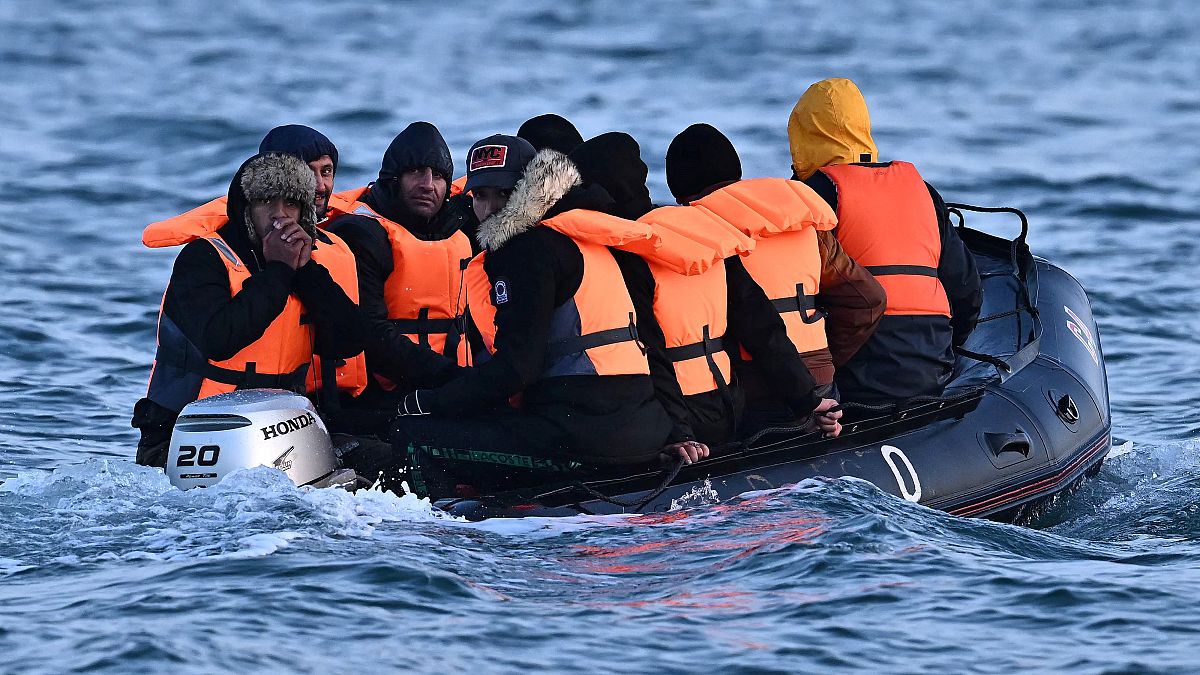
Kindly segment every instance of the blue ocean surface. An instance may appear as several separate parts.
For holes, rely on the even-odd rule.
[[[1200,373],[1198,369],[1200,211],[1200,13],[1183,0],[843,3],[769,1],[356,3],[345,0],[219,3],[7,0],[0,5],[0,155],[7,195],[0,221],[0,672],[831,672],[1200,672]],[[867,97],[882,158],[912,160],[949,201],[1021,207],[1031,218],[1030,247],[1074,274],[1090,292],[1110,379],[1115,449],[1100,473],[1024,527],[954,517],[896,499],[859,480],[835,477],[650,516],[455,521],[412,496],[300,489],[265,467],[238,473],[208,490],[178,491],[159,471],[133,465],[132,403],[143,394],[153,352],[158,305],[176,250],[143,248],[141,228],[223,194],[234,171],[275,124],[304,123],[323,130],[341,150],[335,190],[367,184],[392,136],[414,119],[439,125],[460,167],[471,142],[548,111],[566,115],[586,136],[622,129],[640,140],[657,201],[668,202],[661,161],[670,138],[692,122],[711,122],[734,140],[748,177],[790,175],[786,116],[808,84],[832,75],[854,78]]]

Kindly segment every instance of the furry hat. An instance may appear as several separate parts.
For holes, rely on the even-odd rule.
[[[311,236],[315,236],[315,224],[317,220],[314,205],[316,179],[310,167],[300,159],[290,154],[269,153],[256,156],[246,163],[240,177],[240,186],[249,205],[258,199],[269,199],[280,197],[297,201],[300,205],[299,225]],[[246,226],[252,242],[258,243],[258,237],[250,218],[250,210],[247,206],[245,216]]]

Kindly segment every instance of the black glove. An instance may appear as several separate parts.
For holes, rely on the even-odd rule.
[[[405,396],[401,403],[397,408],[397,415],[404,416],[428,415],[429,411],[421,406],[420,396],[421,390],[415,390]]]

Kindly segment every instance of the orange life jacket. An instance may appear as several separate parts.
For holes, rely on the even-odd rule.
[[[847,164],[828,166],[820,169],[836,186],[838,195],[836,235],[846,253],[875,276],[887,294],[886,315],[934,315],[951,316],[946,291],[936,275],[941,253],[941,241],[937,215],[928,188],[914,166],[906,162],[894,161],[884,165],[865,165]]]
[[[143,242],[147,247],[156,248],[182,245],[201,237],[225,245],[215,232],[229,221],[226,210],[227,198],[221,197],[185,213],[150,225],[143,231]],[[323,231],[319,234],[328,241],[319,241],[314,245],[312,257],[329,271],[332,278],[353,302],[359,303],[357,271],[353,254],[343,240],[329,232]],[[337,389],[351,396],[358,396],[367,385],[365,354],[360,353],[348,359],[339,359],[334,368]],[[320,390],[328,365],[323,366],[319,357],[315,357],[308,376],[308,393],[315,393]],[[340,214],[353,203],[345,199],[346,192],[331,195],[329,214]],[[160,315],[160,333],[162,319]]]
[[[391,245],[393,269],[384,283],[384,298],[388,311],[388,319],[410,339],[439,353],[456,359],[461,366],[469,364],[469,348],[466,341],[462,339],[465,304],[463,277],[465,268],[472,255],[470,241],[463,232],[457,231],[445,240],[429,241],[420,240],[404,227],[378,214],[361,200],[369,188],[361,188],[346,195],[354,198],[352,213],[373,218],[383,226]],[[395,389],[395,384],[376,374],[377,378],[386,390]]]
[[[686,276],[673,272],[654,262],[648,262],[649,267],[656,284],[653,305],[654,315],[665,336],[666,355],[671,361],[683,395],[690,395],[725,389],[731,381],[731,364],[723,342],[727,326],[728,289],[725,267],[720,263],[701,275]]]
[[[365,390],[368,380],[365,353],[361,352],[348,359],[340,359],[326,364],[320,355],[314,354],[307,381],[307,392],[321,392],[326,385],[325,381],[331,372],[336,389],[355,398]],[[355,305],[359,304],[359,289],[355,257],[348,245],[339,237],[331,232],[323,231],[317,235],[328,240],[316,243],[312,252],[312,259],[327,269],[332,278]],[[337,398],[330,397],[331,402]]]
[[[449,186],[449,196],[454,196],[463,193],[467,180],[467,176],[464,175],[452,181]]]
[[[663,241],[663,245],[642,254],[655,281],[653,312],[665,338],[666,355],[671,361],[682,392],[685,396],[720,390],[732,406],[732,398],[728,390],[732,372],[729,358],[724,349],[724,338],[728,323],[728,286],[724,258],[748,251],[756,245],[751,239],[725,222],[700,209],[685,207],[662,207],[643,215],[638,222],[651,225]],[[688,258],[688,265],[672,264],[682,257]],[[678,273],[682,267],[691,274]]]
[[[158,346],[146,397],[176,412],[191,401],[242,388],[280,388],[301,392],[305,391],[306,374],[312,361],[313,329],[303,321],[304,308],[296,296],[291,295],[280,313],[265,330],[261,337],[230,358],[222,360],[205,360],[160,307]],[[229,246],[216,233],[204,237],[217,251],[228,272],[231,294],[236,295],[250,276],[250,271]]]
[[[584,270],[580,286],[571,300],[554,309],[542,378],[576,375],[612,375],[649,374],[648,360],[637,336],[634,307],[616,261],[606,246],[650,240],[649,229],[629,221],[588,210],[571,210],[540,223],[572,238],[583,256]],[[489,353],[495,353],[495,323],[496,305],[507,301],[508,290],[504,280],[490,281],[484,269],[485,252],[475,257],[467,267],[466,291],[474,322]]]
[[[179,246],[213,233],[228,222],[227,209],[227,196],[222,196],[182,214],[150,224],[144,229],[142,239],[144,245],[150,248]],[[330,194],[326,218],[316,225],[320,228],[334,218],[349,212],[354,201],[346,197],[357,192],[353,190]]]
[[[834,229],[837,219],[829,205],[804,183],[782,179],[766,178],[741,181],[715,191],[690,205],[706,211],[728,222],[756,241],[755,248],[741,259],[749,274],[763,290],[783,319],[789,338],[800,354],[828,349],[823,313],[817,309],[815,302],[820,289],[822,263],[816,232]],[[751,356],[742,349],[740,357],[749,361]]]

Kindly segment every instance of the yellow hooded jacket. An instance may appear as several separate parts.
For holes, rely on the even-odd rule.
[[[800,98],[790,114],[788,125],[788,134],[794,170],[800,180],[805,180],[819,169],[827,165],[878,161],[877,148],[871,134],[870,118],[864,97],[859,89],[851,80],[843,78],[831,78],[812,84]]]

